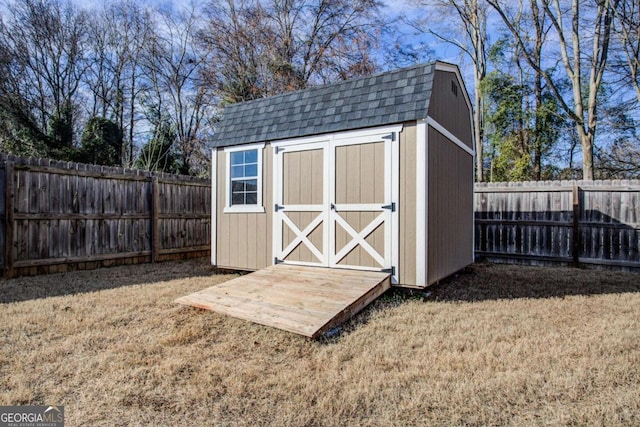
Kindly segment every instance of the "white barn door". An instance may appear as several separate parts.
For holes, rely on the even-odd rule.
[[[398,158],[398,127],[339,134],[328,137],[274,143],[275,164],[274,171],[274,246],[275,262],[354,269],[389,271],[396,275],[397,256]]]
[[[315,143],[292,145],[274,148],[275,158],[274,219],[276,225],[273,233],[275,262],[284,262],[303,265],[328,266],[328,199],[326,177],[326,143]]]

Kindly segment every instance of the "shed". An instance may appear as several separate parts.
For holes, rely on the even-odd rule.
[[[212,161],[212,264],[221,268],[241,270],[259,270],[278,263],[390,272],[393,284],[421,288],[436,282],[473,262],[473,184],[474,150],[470,101],[457,65],[437,61],[365,77],[358,78],[225,107],[213,140]]]

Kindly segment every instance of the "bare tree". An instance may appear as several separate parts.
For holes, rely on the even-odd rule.
[[[409,18],[409,23],[419,30],[431,34],[443,42],[453,45],[470,58],[474,67],[474,100],[473,113],[474,135],[476,154],[476,180],[481,183],[484,178],[483,164],[484,156],[483,150],[485,137],[484,132],[484,96],[481,87],[487,73],[487,60],[488,48],[487,23],[488,7],[483,0],[418,0],[416,3],[424,8],[425,12],[424,16],[417,18]],[[452,25],[451,15],[455,17],[456,24]]]
[[[5,115],[10,117],[16,127],[25,130],[29,139],[39,141],[45,151],[37,154],[66,158],[79,131],[76,127],[82,78],[86,70],[85,52],[86,38],[86,14],[76,9],[71,2],[36,0],[23,0],[7,3],[7,18],[1,28],[0,43],[5,53],[3,66],[6,72],[1,79],[2,104],[8,106],[5,110]]]
[[[640,105],[640,2],[636,0],[620,0],[614,10],[617,20],[617,24],[615,27],[615,33],[620,44],[624,63],[627,65],[618,68],[627,70],[626,76],[628,81],[635,90],[637,101]]]
[[[151,44],[145,63],[148,87],[145,95],[150,121],[158,120],[168,122],[170,127],[175,131],[175,143],[180,156],[181,165],[180,172],[186,174],[199,173],[204,159],[204,149],[208,138],[211,134],[214,115],[214,90],[204,82],[202,76],[204,65],[209,62],[208,56],[198,49],[195,38],[198,27],[198,12],[194,7],[176,14],[164,13],[160,15],[162,31],[158,31],[157,35]],[[161,123],[152,123],[157,128]]]
[[[536,58],[536,49],[532,47],[504,2],[497,0],[486,0],[496,10],[522,50],[523,56],[534,70],[542,76],[575,127],[580,140],[582,151],[582,170],[584,179],[592,180],[594,176],[593,158],[595,137],[598,120],[598,93],[602,85],[608,57],[614,11],[618,0],[604,0],[595,2],[591,7],[584,2],[572,0],[570,7],[566,7],[558,0],[541,0],[540,5],[534,0],[532,6],[543,10],[554,31],[564,71],[564,75],[556,75],[540,63]],[[565,78],[569,79],[572,95],[572,100],[566,100],[560,82]],[[585,50],[584,46],[586,42],[591,42],[591,50]],[[589,20],[584,18],[590,15],[594,18]],[[592,31],[592,38],[586,35]]]
[[[207,8],[208,26],[200,35],[203,43],[212,53],[212,65],[208,71],[209,79],[220,89],[225,102],[236,102],[303,88],[311,84],[325,83],[358,75],[370,74],[376,67],[372,52],[377,42],[377,31],[380,27],[378,15],[381,5],[377,0],[220,0],[210,2]]]
[[[91,51],[90,66],[85,79],[86,84],[92,94],[91,112],[92,116],[99,116],[111,119],[122,129],[124,138],[122,158],[125,165],[131,165],[134,159],[134,153],[137,124],[141,118],[138,103],[143,86],[141,82],[145,79],[144,72],[141,65],[146,52],[156,34],[151,13],[134,1],[125,0],[106,4],[103,9],[93,15],[90,26]]]

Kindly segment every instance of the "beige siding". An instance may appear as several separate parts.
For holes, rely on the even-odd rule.
[[[306,205],[313,204],[318,205],[323,203],[324,182],[323,181],[324,166],[323,149],[287,152],[283,153],[284,186],[283,190],[284,204],[294,209],[292,205]],[[298,212],[292,211],[285,214],[301,232],[321,213],[317,212]],[[288,261],[308,262],[317,263],[322,260],[317,259],[305,244],[301,243],[284,259]],[[311,242],[320,252],[324,254],[323,239],[323,230],[324,224],[321,223],[307,236]],[[282,229],[282,247],[286,248],[298,235],[283,222]]]
[[[384,142],[352,145],[336,147],[336,204],[367,203],[384,203]]]
[[[432,284],[473,262],[472,250],[473,222],[473,157],[451,142],[437,131],[429,127],[428,134],[428,226],[427,278],[428,284]]]
[[[286,184],[283,189],[284,205],[323,204],[323,192],[324,188],[323,177],[324,168],[323,159],[323,149],[311,150],[287,152],[283,153],[283,159],[284,181]]]
[[[416,127],[415,123],[407,123],[400,134],[399,143],[400,158],[399,163],[400,188],[398,216],[399,220],[399,248],[398,279],[400,284],[411,286],[416,284]]]
[[[301,243],[284,259],[288,261],[309,262],[316,263],[321,262],[311,251],[305,244]],[[288,218],[302,231],[321,213],[317,212],[287,212]],[[323,242],[323,230],[324,224],[320,223],[307,237],[311,242],[320,252],[324,253]],[[286,248],[296,238],[296,234],[284,223],[282,229],[283,248]]]
[[[336,147],[336,169],[335,173],[336,191],[336,204],[384,204],[384,188],[385,142],[377,142]],[[360,266],[378,268],[382,267],[359,244],[343,258],[337,264],[347,266]],[[356,232],[359,232],[371,223],[381,213],[377,212],[337,212]],[[384,255],[384,223],[379,226],[365,239],[378,254]],[[335,242],[336,252],[338,252],[353,239],[337,222],[335,232]]]
[[[346,266],[358,266],[380,268],[381,266],[371,257],[367,251],[363,249],[358,245],[343,258],[338,264]],[[373,221],[381,213],[377,212],[343,212],[339,213],[353,229],[359,232]],[[378,254],[384,255],[384,224],[381,224],[365,239]],[[335,232],[336,234],[336,247],[338,251],[351,241],[352,237],[336,222]]]
[[[435,120],[465,144],[471,148],[473,148],[472,128],[469,107],[467,105],[463,92],[464,88],[459,84],[455,73],[438,70],[435,72],[429,111],[429,116]],[[457,85],[457,96],[453,93],[452,84]]]
[[[272,222],[273,200],[272,196],[273,154],[271,147],[267,145],[263,150],[263,204],[265,208],[265,213],[223,213],[226,202],[226,154],[223,149],[218,150],[217,181],[217,266],[243,270],[255,270],[267,267],[273,263],[272,248]]]

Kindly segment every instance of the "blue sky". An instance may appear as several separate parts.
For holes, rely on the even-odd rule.
[[[403,41],[410,43],[417,47],[422,43],[433,53],[433,59],[437,59],[457,64],[460,66],[468,91],[472,90],[473,84],[473,75],[471,65],[468,58],[461,56],[459,50],[451,45],[438,40],[433,36],[426,34],[419,36],[415,35],[415,29],[411,28],[407,25],[399,23],[396,27],[398,32],[404,35]],[[415,5],[415,0],[383,0],[385,7],[385,12],[392,17],[404,13],[410,16],[418,12],[421,7]],[[187,5],[191,2],[183,0],[138,0],[142,3],[148,4],[161,9],[172,9]],[[104,0],[72,0],[80,7],[90,9],[94,7],[100,7],[104,4]],[[386,68],[397,68],[391,64]],[[391,39],[395,38],[396,34],[391,34]],[[202,4],[202,2],[197,2],[197,4]]]

